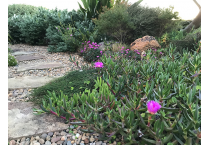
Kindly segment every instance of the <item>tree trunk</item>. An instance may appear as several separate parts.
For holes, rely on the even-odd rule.
[[[197,2],[196,0],[193,0],[197,6],[198,6],[200,10],[197,16],[196,15],[196,19],[195,17],[194,20],[186,27],[184,27],[186,28],[182,31],[188,33],[192,30],[192,28],[196,29],[200,27],[201,25],[201,7]]]

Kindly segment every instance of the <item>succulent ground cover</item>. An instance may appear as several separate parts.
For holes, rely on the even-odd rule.
[[[93,91],[87,90],[88,94],[82,93],[73,94],[71,98],[61,92],[59,97],[50,93],[43,98],[42,110],[33,110],[39,114],[46,112],[51,113],[68,121],[72,124],[85,125],[89,128],[81,131],[93,133],[94,132],[100,133],[100,140],[109,140],[119,134],[123,136],[125,143],[130,144],[192,144],[190,143],[200,144],[201,136],[201,53],[198,51],[193,53],[185,51],[181,54],[176,52],[175,47],[171,46],[163,52],[157,52],[157,50],[148,50],[146,55],[139,61],[134,61],[134,59],[125,59],[125,54],[121,55],[107,56],[103,55],[94,65],[98,72]]]

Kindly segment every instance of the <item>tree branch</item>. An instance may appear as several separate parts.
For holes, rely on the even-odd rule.
[[[196,0],[193,0],[195,3],[199,8],[200,10],[201,8],[201,7]]]

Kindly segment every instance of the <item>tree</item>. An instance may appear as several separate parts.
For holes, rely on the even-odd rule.
[[[200,27],[201,25],[201,7],[196,0],[193,0],[198,7],[199,9],[199,13],[198,14],[191,23],[187,26],[185,28],[183,31],[185,33],[189,33],[192,29],[192,28],[196,29]]]

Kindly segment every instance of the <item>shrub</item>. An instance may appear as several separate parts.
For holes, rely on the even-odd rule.
[[[111,58],[102,57],[101,60],[104,66],[101,70],[96,81],[95,88],[87,94],[75,94],[69,99],[65,96],[59,98],[50,94],[46,97],[49,101],[43,101],[42,111],[36,110],[33,111],[40,113],[45,112],[54,114],[65,119],[73,124],[82,125],[87,125],[88,129],[80,129],[84,132],[93,133],[100,133],[99,140],[110,140],[112,136],[123,135],[123,143],[136,144],[184,144],[188,143],[192,145],[193,141],[196,145],[201,144],[201,96],[200,92],[201,84],[201,53],[190,53],[185,51],[183,55],[176,53],[173,47],[170,47],[166,55],[162,56],[158,59],[153,59],[157,54],[152,54],[150,58],[146,57],[142,59],[142,62],[131,62],[125,59],[113,62]],[[156,110],[153,110],[148,103],[154,104]],[[147,52],[148,56],[151,54]]]
[[[20,22],[23,21],[24,21],[23,16],[18,15],[16,16],[15,16],[8,18],[8,26],[9,32],[8,32],[10,37],[12,37],[12,41],[11,42],[12,44],[17,43],[25,43],[25,39],[22,35],[21,37]]]
[[[126,37],[130,37],[126,35],[130,30],[135,28],[132,22],[130,22],[130,17],[127,12],[127,5],[125,4],[119,4],[117,5],[111,9],[106,9],[108,8],[104,7],[103,8],[104,13],[101,13],[99,16],[98,21],[97,19],[93,19],[93,21],[96,25],[96,26],[99,31],[99,33],[106,34],[111,36],[117,40],[121,42],[123,42]]]
[[[41,104],[42,100],[42,98],[48,94],[48,91],[53,92],[54,90],[55,94],[55,95],[59,95],[61,90],[65,95],[68,95],[70,100],[71,95],[75,93],[85,92],[86,88],[92,90],[95,84],[94,79],[97,77],[93,74],[98,72],[97,71],[96,69],[83,69],[82,73],[77,70],[70,72],[64,76],[55,80],[54,80],[47,84],[41,87],[34,89],[31,95],[32,97],[30,101],[31,101],[37,104]],[[89,82],[88,84],[83,83],[85,82]]]
[[[15,58],[13,58],[15,57],[10,54],[8,54],[8,66],[16,66],[17,64],[17,62]]]
[[[171,12],[173,11],[173,7],[172,7],[165,9],[155,8],[151,8],[139,5],[142,1],[138,1],[130,6],[127,11],[128,11],[129,17],[131,17],[131,22],[133,22],[135,27],[135,29],[134,29],[129,32],[130,38],[131,39],[127,38],[126,43],[131,43],[136,39],[137,39],[146,35],[154,36],[155,37],[159,37],[167,31],[169,31],[177,25],[177,22],[172,20],[173,19],[178,19],[178,12]]]
[[[14,5],[9,5],[8,8],[8,18],[14,16],[14,14],[17,15],[24,15],[26,14],[33,15],[38,11],[38,7],[32,6],[33,5],[18,4],[12,4]]]
[[[88,50],[84,53],[84,60],[90,63],[94,61],[97,61],[102,55],[102,54],[99,49],[94,49],[92,48]]]

